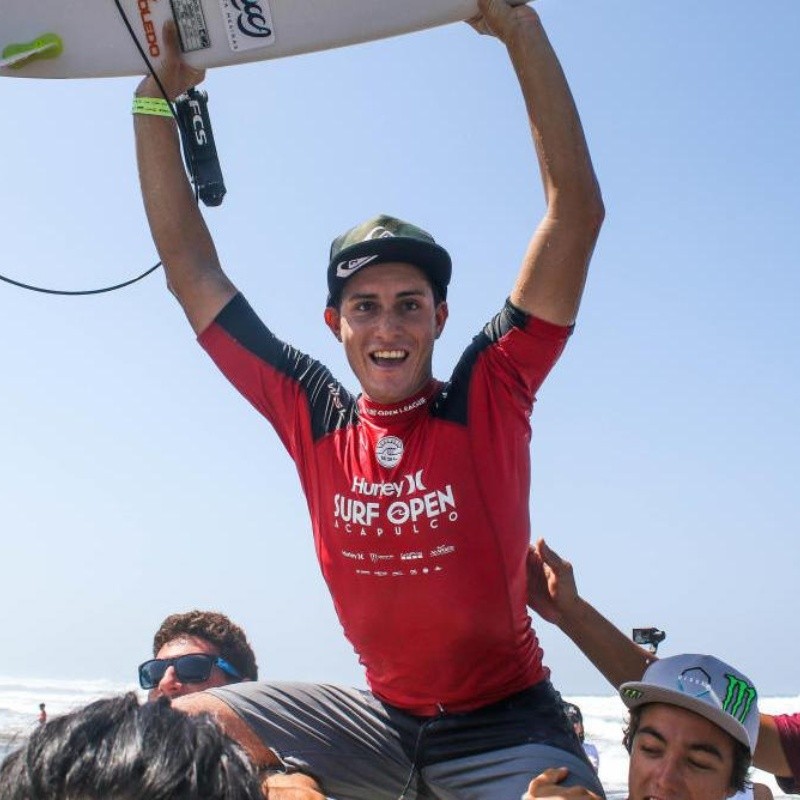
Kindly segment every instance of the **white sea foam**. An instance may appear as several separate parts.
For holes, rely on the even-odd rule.
[[[137,688],[134,684],[122,684],[100,679],[94,680],[23,679],[0,676],[0,756],[17,742],[28,734],[37,724],[40,703],[45,702],[48,716],[54,716],[65,713],[94,700],[128,691]]]
[[[136,689],[136,685],[116,683],[104,680],[87,681],[27,679],[0,677],[0,757],[36,727],[39,702],[45,702],[48,715],[53,716],[64,713],[96,699]],[[626,796],[628,757],[621,743],[622,732],[626,716],[625,707],[617,696],[574,696],[564,694],[565,698],[577,704],[582,710],[587,739],[595,744],[600,754],[600,778],[607,791],[609,800],[623,800]],[[800,696],[790,697],[768,697],[759,699],[760,709],[769,714],[800,712]],[[789,797],[781,793],[772,777],[755,770],[754,779],[767,784],[772,789],[776,799]]]

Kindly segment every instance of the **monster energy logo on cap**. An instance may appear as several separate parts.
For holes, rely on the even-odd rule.
[[[649,666],[641,681],[625,683],[619,689],[621,698],[627,707],[633,709],[651,703],[673,705],[689,710],[710,721],[754,752],[758,735],[759,721],[756,690],[751,681],[736,669],[714,657],[706,655],[686,654],[657,660]]]
[[[728,681],[727,691],[722,704],[723,710],[742,723],[746,720],[753,704],[757,698],[757,693],[754,687],[736,675],[729,673],[725,675]]]

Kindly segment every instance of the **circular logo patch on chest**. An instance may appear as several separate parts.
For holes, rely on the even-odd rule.
[[[386,436],[379,440],[376,446],[376,456],[378,463],[387,468],[392,468],[398,465],[404,453],[404,446],[402,440],[395,436]]]

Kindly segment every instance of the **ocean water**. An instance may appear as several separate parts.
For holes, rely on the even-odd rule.
[[[133,684],[120,684],[102,680],[79,681],[18,679],[0,677],[0,758],[24,740],[25,736],[36,727],[39,703],[44,702],[50,716],[61,714],[99,698],[109,696],[138,688]],[[622,733],[625,717],[625,708],[617,696],[573,696],[565,694],[565,698],[579,705],[583,713],[587,739],[595,744],[600,754],[600,777],[610,800],[625,800],[626,795],[628,757],[621,743]],[[760,709],[767,713],[790,713],[800,711],[800,696],[760,698]],[[753,775],[754,779],[771,787],[776,800],[790,797],[782,794],[771,776],[756,770]]]
[[[120,684],[102,680],[80,681],[11,678],[0,676],[0,758],[28,735],[38,724],[39,704],[44,702],[49,717],[67,712],[97,699],[123,693],[139,687],[134,684]]]

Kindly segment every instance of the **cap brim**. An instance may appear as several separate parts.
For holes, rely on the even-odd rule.
[[[351,276],[337,276],[337,268],[341,265],[357,259],[364,259],[374,256],[365,267],[393,262],[410,264],[422,270],[433,283],[445,294],[450,280],[452,268],[451,259],[447,251],[438,244],[408,237],[387,237],[359,242],[339,252],[328,267],[328,286],[330,295],[337,298],[344,284]]]
[[[753,749],[745,727],[729,714],[703,701],[681,692],[642,682],[626,682],[619,687],[619,694],[624,704],[631,710],[647,704],[658,703],[680,707],[693,712],[715,724],[738,741],[745,745],[751,753]],[[636,697],[626,696],[625,690],[631,690],[637,693]]]

